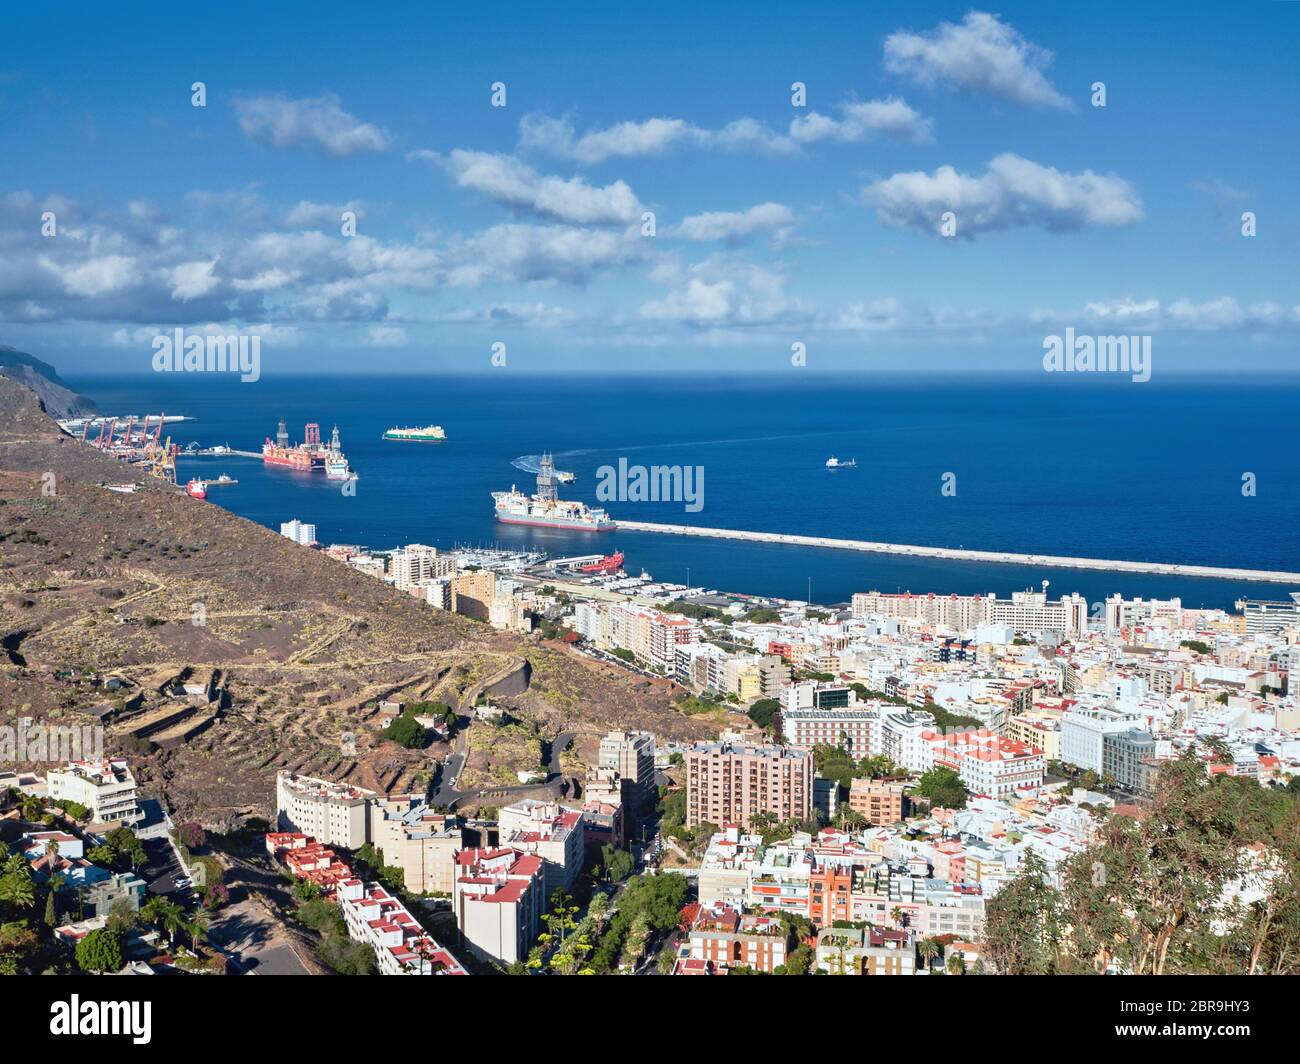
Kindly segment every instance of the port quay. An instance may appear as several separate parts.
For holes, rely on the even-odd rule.
[[[947,548],[799,535],[620,520],[616,524],[620,530],[746,541],[976,562],[1180,576],[1196,578],[1228,579],[1300,585],[1300,573],[1198,565],[1115,560]]]

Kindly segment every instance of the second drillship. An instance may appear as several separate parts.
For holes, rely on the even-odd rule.
[[[552,456],[545,453],[541,459],[537,482],[537,493],[529,496],[513,488],[507,492],[492,492],[497,520],[506,523],[591,531],[608,531],[617,528],[604,509],[590,507],[579,501],[558,500],[556,485],[557,479]]]

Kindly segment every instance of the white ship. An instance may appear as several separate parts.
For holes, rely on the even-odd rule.
[[[537,478],[537,493],[529,496],[513,487],[507,492],[493,492],[496,519],[505,523],[594,531],[609,531],[617,527],[604,509],[588,507],[585,503],[558,499],[556,488],[557,479],[551,454],[544,454],[541,459],[540,468]]]
[[[856,468],[856,459],[841,460],[833,456],[826,461],[825,465],[826,469]]]

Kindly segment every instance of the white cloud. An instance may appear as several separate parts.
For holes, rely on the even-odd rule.
[[[452,176],[459,186],[479,192],[499,203],[554,217],[562,221],[581,224],[628,223],[639,219],[641,205],[628,185],[621,180],[598,188],[577,177],[569,179],[542,175],[510,156],[455,149],[447,157],[435,156],[436,160]],[[428,158],[431,152],[411,153],[418,158]]]
[[[568,118],[555,119],[543,115],[529,114],[520,121],[519,136],[521,147],[533,149],[591,164],[599,163],[611,157],[632,157],[658,154],[680,142],[699,142],[705,133],[681,119],[653,118],[640,122],[626,121],[604,129],[592,131],[578,139]]]
[[[884,63],[886,70],[909,77],[925,85],[942,83],[1019,105],[1071,109],[1073,104],[1052,86],[1044,72],[1052,60],[1052,53],[1025,40],[1015,29],[992,14],[972,11],[958,24],[943,22],[930,33],[895,32],[885,40]]]
[[[1134,324],[1153,324],[1158,320],[1161,310],[1160,301],[1155,299],[1136,300],[1130,297],[1114,300],[1089,302],[1083,310],[1088,322],[1100,324],[1113,324],[1121,327]]]
[[[40,266],[56,274],[67,294],[84,297],[95,297],[116,292],[135,283],[139,276],[135,260],[131,257],[120,255],[108,255],[89,259],[75,266],[62,266],[47,256],[40,256]]]
[[[868,186],[863,196],[875,205],[880,221],[887,226],[939,233],[944,212],[955,212],[957,235],[969,237],[986,232],[1025,227],[1040,227],[1057,232],[1093,226],[1111,227],[1132,225],[1144,217],[1142,203],[1135,189],[1122,178],[1089,172],[1071,173],[1040,165],[1009,152],[996,157],[982,176],[963,175],[950,166],[943,166],[928,174],[922,171],[902,172]]]
[[[789,136],[798,143],[811,143],[822,140],[833,140],[843,142],[861,142],[879,137],[912,142],[927,142],[932,137],[932,122],[921,115],[901,98],[891,97],[884,100],[848,103],[842,106],[842,118],[837,120],[813,111],[792,121]]]
[[[455,263],[448,276],[452,284],[477,284],[489,281],[507,281],[584,283],[597,273],[637,260],[645,254],[642,239],[627,233],[559,225],[542,226],[504,223],[474,235],[454,250]]]
[[[1204,331],[1243,329],[1265,329],[1300,324],[1300,305],[1288,307],[1268,300],[1244,304],[1233,296],[1221,296],[1200,300],[1184,297],[1167,302],[1151,297],[1139,299],[1130,295],[1116,298],[1088,301],[1082,309],[1062,314],[1052,310],[1036,310],[1030,316],[1030,322],[1060,326],[1081,322],[1091,327],[1118,331],[1162,329]]]
[[[706,212],[686,217],[670,234],[697,241],[721,240],[734,243],[760,232],[778,229],[790,225],[794,216],[789,207],[773,202],[767,202],[750,208],[743,212]]]
[[[206,261],[198,260],[183,263],[172,268],[170,278],[172,298],[187,302],[205,295],[219,284],[219,280],[213,272],[217,262],[216,258]]]
[[[640,309],[640,316],[646,320],[678,323],[701,328],[751,327],[795,320],[808,320],[809,315],[799,302],[785,294],[785,276],[764,267],[746,263],[735,263],[724,257],[715,257],[691,268],[686,278],[661,298],[645,302]]]
[[[369,327],[366,344],[372,347],[394,348],[405,347],[408,342],[406,330],[400,326],[377,324]]]
[[[882,138],[919,142],[930,139],[932,123],[899,98],[841,104],[839,119],[813,112],[790,121],[787,134],[778,132],[758,120],[744,116],[712,131],[679,118],[656,117],[641,121],[625,121],[578,136],[570,120],[531,113],[520,120],[519,147],[595,165],[611,158],[659,155],[678,147],[739,151],[752,150],[771,155],[796,155],[801,145],[823,140],[854,142]]]
[[[891,331],[903,324],[903,307],[898,299],[891,296],[873,300],[852,302],[844,307],[831,321],[831,326],[836,329],[855,332]]]
[[[360,120],[342,109],[339,97],[330,92],[314,98],[294,99],[279,95],[244,98],[235,101],[240,127],[244,134],[256,142],[279,148],[305,146],[318,148],[335,157],[343,157],[361,153],[386,151],[390,145],[390,135],[374,125]]]

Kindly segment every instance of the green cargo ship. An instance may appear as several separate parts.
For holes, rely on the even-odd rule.
[[[394,427],[385,431],[382,439],[411,442],[439,443],[445,440],[444,430],[439,426],[428,426],[421,428],[402,428]]]

